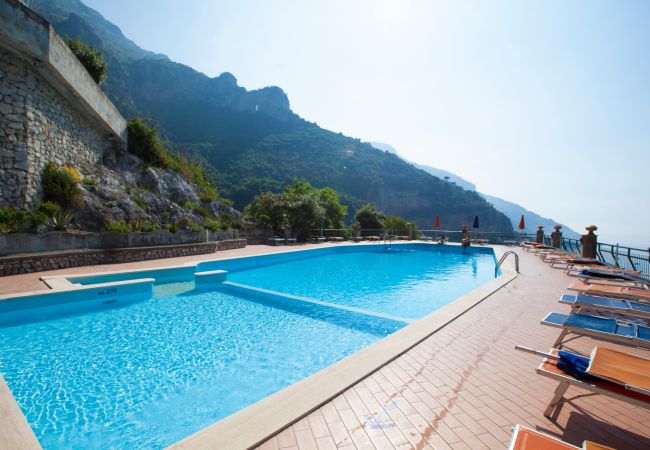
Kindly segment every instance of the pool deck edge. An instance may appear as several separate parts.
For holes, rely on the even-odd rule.
[[[42,449],[33,431],[12,394],[2,375],[0,373],[0,422],[2,425],[0,428],[0,448],[28,450],[29,449]]]
[[[329,366],[324,369],[257,402],[236,413],[210,425],[168,447],[173,450],[188,449],[248,449],[256,446],[304,417],[357,383],[388,364],[467,312],[515,279],[514,265],[511,260],[506,260],[502,266],[502,275],[453,301],[440,309],[367,347]],[[505,251],[499,247],[493,247],[496,259],[500,258]]]

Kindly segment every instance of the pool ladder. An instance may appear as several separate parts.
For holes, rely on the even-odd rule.
[[[380,239],[380,243],[383,239],[384,247],[385,249],[389,248],[393,241],[393,236],[387,232],[385,232],[380,235],[381,241]]]
[[[513,251],[506,251],[502,256],[498,262],[495,267],[495,278],[496,278],[498,274],[498,270],[502,263],[504,262],[508,255],[512,254],[515,258],[515,268],[517,273],[521,273],[519,271],[519,257],[517,253]]]

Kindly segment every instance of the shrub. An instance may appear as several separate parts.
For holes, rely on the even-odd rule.
[[[71,223],[75,217],[74,212],[70,211],[64,211],[58,210],[50,219],[50,223],[53,228],[58,231],[66,231]]]
[[[83,42],[79,39],[64,38],[66,43],[97,84],[101,84],[105,80],[108,69],[108,65],[104,60],[103,55],[99,50],[92,46]]]
[[[158,230],[158,224],[154,221],[149,221],[142,219],[137,219],[132,221],[130,225],[131,231],[136,232],[150,232]]]
[[[63,169],[51,162],[48,162],[41,172],[41,177],[43,192],[45,200],[53,202],[65,209],[80,209],[83,205],[83,199],[78,184],[69,171]]]
[[[164,229],[165,229],[171,233],[173,234],[177,232],[178,231],[178,227],[177,225],[172,223],[173,224],[169,224],[165,225]]]
[[[124,233],[128,233],[131,231],[131,227],[124,220],[114,221],[110,220],[106,222],[105,227],[108,231],[112,231]]]
[[[145,210],[145,204],[144,199],[139,195],[137,195],[132,198],[133,202],[137,204],[142,210]]]
[[[91,186],[95,186],[97,184],[97,180],[90,178],[83,178],[82,183],[85,185]]]
[[[7,234],[7,233],[30,232],[34,232],[38,230],[38,228],[48,223],[48,218],[45,213],[38,211],[31,211],[19,209],[7,208],[0,208],[0,233]]]
[[[218,220],[210,219],[206,219],[203,223],[203,227],[211,231],[215,232],[221,228],[222,224]]]
[[[165,149],[158,137],[155,129],[149,127],[142,119],[137,118],[129,120],[127,124],[128,138],[128,151],[137,156],[147,163],[157,167],[168,168],[172,165],[172,159]]]
[[[81,177],[74,167],[68,166],[67,166],[62,169],[67,173],[68,173],[73,180],[78,183],[81,181]]]
[[[198,233],[202,231],[203,231],[204,228],[202,226],[194,224],[193,224],[189,226],[190,231],[195,232],[193,233]]]
[[[44,201],[46,202],[42,202],[39,206],[37,210],[45,214],[48,218],[52,218],[57,213],[61,210],[60,206],[53,202],[49,201]]]

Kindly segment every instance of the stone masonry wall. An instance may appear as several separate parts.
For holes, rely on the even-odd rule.
[[[14,54],[0,48],[0,206],[34,207],[40,195],[40,172],[47,162],[51,161],[61,165],[71,165],[82,170],[84,166],[100,162],[106,150],[111,149],[111,143],[106,133],[94,126],[39,74],[36,68]]]
[[[236,239],[223,241],[169,246],[129,248],[98,250],[78,250],[5,257],[0,257],[0,276],[13,275],[91,265],[123,263],[157,259],[207,254],[227,250],[246,247],[245,239]]]

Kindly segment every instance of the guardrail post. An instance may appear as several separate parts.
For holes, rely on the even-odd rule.
[[[595,225],[591,225],[585,228],[589,232],[585,235],[582,235],[581,240],[582,245],[582,249],[581,256],[587,258],[597,258],[597,235],[593,232],[597,230],[597,228]]]
[[[538,228],[536,235],[536,242],[539,244],[544,244],[544,235],[543,226],[539,225]]]
[[[551,243],[552,247],[556,248],[560,248],[561,247],[562,237],[562,233],[560,230],[562,227],[559,225],[555,225],[554,228],[555,231],[551,233]]]

